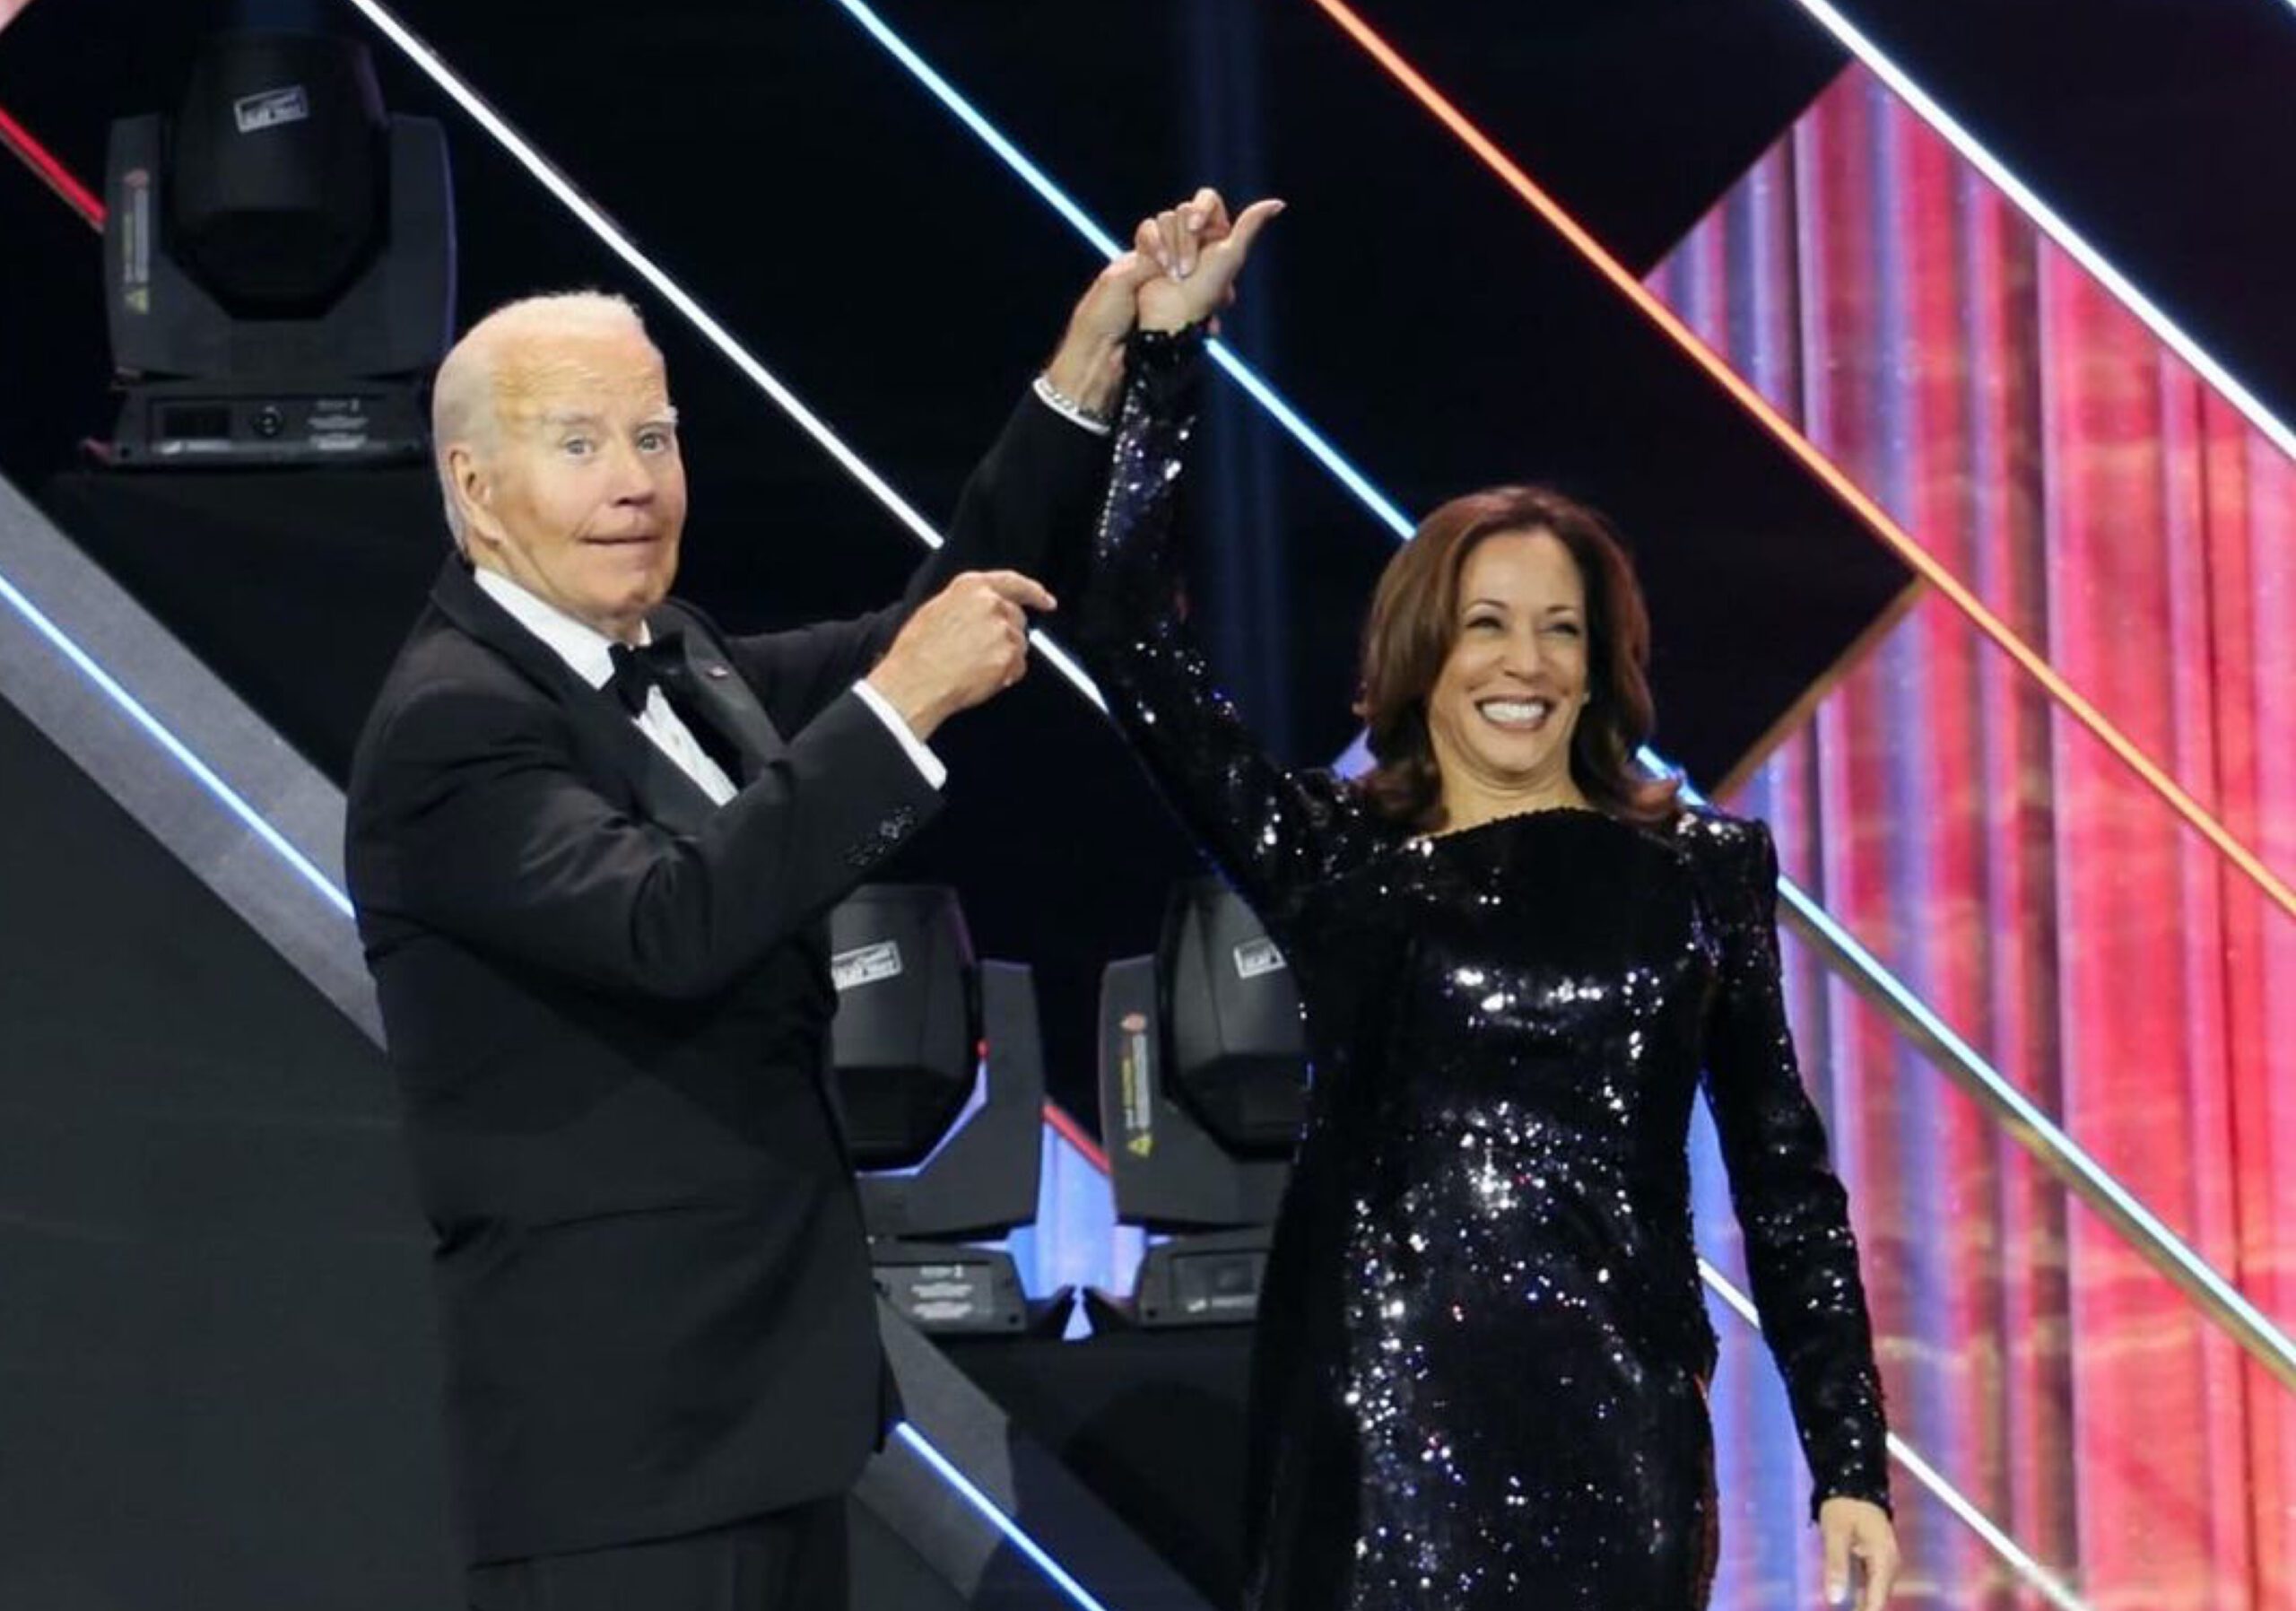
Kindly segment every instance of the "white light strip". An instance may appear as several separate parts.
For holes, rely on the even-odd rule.
[[[1827,0],[1795,0],[2023,212],[2046,234],[2136,316],[2152,334],[2207,381],[2287,456],[2296,459],[2296,434],[2092,247]]]
[[[2296,1377],[2296,1347],[2276,1325],[1990,1064],[1805,891],[1781,875],[1778,887],[1787,904],[1824,937],[1842,959],[1887,997],[1893,1006],[1918,1023],[1948,1058],[1986,1085],[1993,1100],[2013,1115],[2012,1128],[2023,1128],[2077,1173],[2102,1200],[2139,1230],[2138,1239],[2174,1263],[2192,1284],[2205,1291],[2224,1313],[2236,1319],[2250,1345],[2278,1359],[2283,1382]]]
[[[0,597],[75,666],[85,678],[174,760],[196,782],[269,848],[333,908],[346,919],[352,915],[352,904],[344,891],[239,792],[195,753],[190,747],[4,576],[0,576]]]
[[[1887,1434],[1889,1451],[1920,1484],[1983,1539],[2035,1589],[2062,1611],[2090,1611],[2088,1607],[1902,1439],[1893,1432]],[[1758,1332],[1760,1319],[1752,1301],[1703,1257],[1699,1259],[1700,1273],[1707,1284]]]
[[[954,89],[952,85],[868,7],[856,0],[837,0],[839,4],[883,48],[1057,212],[1105,258],[1114,259],[1124,249],[1091,215]]]
[[[1399,539],[1408,542],[1414,534],[1415,525],[1299,414],[1273,388],[1220,340],[1214,337],[1205,343],[1208,354]]]
[[[1040,1570],[1083,1611],[1109,1611],[1108,1607],[1095,1598],[1040,1545],[910,1424],[905,1421],[896,1424],[894,1432],[970,1505]]]
[[[348,0],[597,238],[636,273],[928,548],[940,548],[941,534],[674,279],[445,63],[430,47],[376,0]],[[1031,632],[1032,645],[1099,708],[1106,710],[1105,700],[1080,667],[1038,632]]]
[[[861,0],[836,1],[866,32],[1104,257],[1114,258],[1124,249],[1091,215],[985,117],[936,70]],[[1214,338],[1205,344],[1210,356],[1274,417],[1280,425],[1396,535],[1408,539],[1414,524],[1225,344]]]

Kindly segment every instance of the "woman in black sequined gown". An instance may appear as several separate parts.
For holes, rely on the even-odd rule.
[[[1713,1455],[1703,1389],[1715,1363],[1692,1240],[1686,1129],[1701,1076],[1722,1141],[1765,1332],[1787,1380],[1828,1544],[1830,1589],[1862,1565],[1861,1609],[1880,1607],[1893,1569],[1881,1396],[1846,1205],[1798,1075],[1781,1001],[1771,840],[1761,824],[1682,808],[1631,769],[1649,723],[1640,606],[1631,572],[1597,517],[1549,492],[1513,488],[1457,501],[1434,516],[1383,579],[1367,634],[1364,710],[1379,769],[1358,785],[1273,764],[1213,687],[1177,609],[1165,542],[1194,419],[1203,316],[1218,306],[1260,216],[1248,211],[1231,232],[1216,210],[1142,226],[1143,249],[1196,269],[1144,287],[1110,490],[1074,629],[1088,663],[1150,771],[1287,953],[1304,999],[1315,1073],[1308,1120],[1274,1241],[1254,1351],[1250,1603],[1263,1611],[1686,1610],[1704,1605],[1716,1550]]]

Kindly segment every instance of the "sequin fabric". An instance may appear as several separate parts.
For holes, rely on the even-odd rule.
[[[1135,337],[1111,485],[1076,623],[1078,643],[1152,776],[1285,949],[1301,988],[1315,1072],[1307,1124],[1278,1225],[1254,1348],[1249,1603],[1262,1611],[1378,1611],[1532,1607],[1587,1611],[1666,1611],[1704,1605],[1715,1548],[1712,1447],[1702,1389],[1715,1361],[1692,1250],[1686,1143],[1701,1079],[1721,1139],[1765,1332],[1786,1380],[1817,1497],[1888,1499],[1882,1401],[1846,1203],[1799,1075],[1780,996],[1771,840],[1761,824],[1702,813],[1650,830],[1583,810],[1536,813],[1440,837],[1411,837],[1378,820],[1342,782],[1272,763],[1216,689],[1176,606],[1166,537],[1193,426],[1200,337]]]

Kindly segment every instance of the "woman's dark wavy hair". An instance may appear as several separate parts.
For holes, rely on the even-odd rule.
[[[1377,812],[1415,831],[1441,827],[1441,781],[1428,728],[1426,703],[1458,635],[1458,588],[1466,557],[1483,539],[1501,534],[1543,532],[1557,537],[1576,562],[1587,595],[1589,700],[1573,730],[1570,760],[1573,779],[1596,807],[1634,823],[1658,823],[1677,812],[1675,781],[1649,778],[1634,758],[1654,727],[1654,710],[1647,679],[1649,627],[1640,588],[1622,542],[1601,514],[1557,492],[1540,486],[1500,486],[1462,495],[1435,509],[1390,562],[1377,586],[1365,630],[1357,713],[1364,721],[1376,766],[1357,782]]]

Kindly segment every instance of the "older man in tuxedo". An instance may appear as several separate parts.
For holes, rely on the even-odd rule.
[[[435,1230],[455,1480],[471,1558],[470,1604],[485,1611],[724,1611],[843,1607],[847,1592],[842,1501],[891,1414],[862,1221],[825,1070],[831,1012],[823,915],[934,815],[944,777],[927,745],[940,722],[1010,686],[1024,670],[1026,613],[1056,605],[1034,576],[1059,544],[1081,552],[1108,472],[1102,412],[1113,402],[1136,287],[1156,266],[1127,256],[1093,283],[1057,353],[966,487],[944,547],[895,605],[868,617],[759,637],[731,636],[669,597],[687,507],[664,361],[627,303],[590,294],[516,302],[476,325],[441,367],[433,422],[456,550],[381,692],[358,749],[350,791],[349,878],[398,1075],[422,1203]]]

